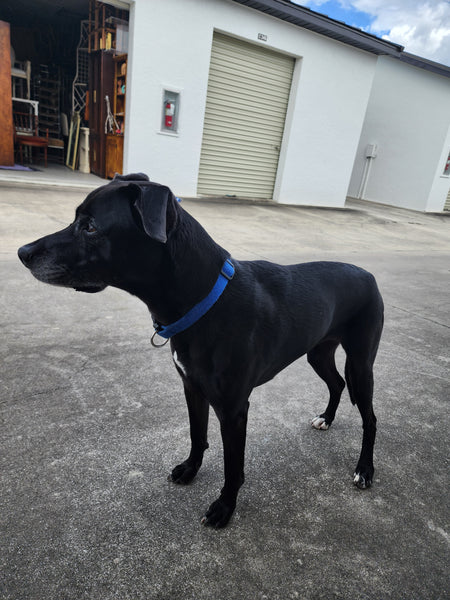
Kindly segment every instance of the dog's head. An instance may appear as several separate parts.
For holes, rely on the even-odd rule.
[[[142,173],[123,176],[117,175],[111,182],[90,193],[82,204],[77,208],[74,222],[64,229],[21,247],[18,251],[19,258],[38,280],[48,283],[91,293],[100,291],[109,285],[123,287],[124,281],[133,281],[133,268],[138,272],[139,262],[145,259],[147,264],[153,264],[155,274],[164,254],[164,247],[177,222],[180,209],[176,200],[169,188],[149,181],[148,177]],[[152,271],[147,275],[152,278]],[[151,253],[151,261],[147,261]]]

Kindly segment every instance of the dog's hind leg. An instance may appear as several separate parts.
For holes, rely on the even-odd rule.
[[[338,345],[339,341],[332,339],[320,343],[307,354],[307,360],[314,370],[326,383],[330,394],[328,404],[324,412],[312,420],[312,426],[317,429],[324,430],[328,429],[333,421],[339,404],[343,389],[345,388],[345,382],[337,370],[335,363],[335,352]]]
[[[356,486],[363,489],[371,486],[374,471],[373,460],[373,452],[376,434],[376,418],[374,413],[372,404],[373,390],[373,369],[371,361],[357,356],[353,356],[350,354],[347,358],[345,373],[351,399],[357,406],[361,415],[363,424],[363,436],[361,454],[354,475],[354,482]]]
[[[373,368],[383,325],[382,303],[378,303],[374,311],[370,310],[349,326],[341,342],[347,355],[345,370],[345,375],[352,403],[357,405],[362,418],[363,436],[361,454],[354,473],[354,484],[358,487],[363,489],[371,486],[374,472],[373,459],[373,453],[376,435],[376,424],[377,420],[373,408],[373,391],[374,387]]]
[[[204,451],[208,448],[207,434],[209,411],[209,403],[200,395],[185,385],[185,395],[188,408],[190,426],[191,450],[188,458],[182,463],[178,465],[173,469],[169,479],[178,484],[186,484],[190,483],[197,473],[202,463]]]

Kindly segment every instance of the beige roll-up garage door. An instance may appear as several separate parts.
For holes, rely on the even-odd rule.
[[[215,32],[213,41],[198,184],[198,193],[204,195],[224,195],[268,199],[272,198],[295,60],[290,57],[259,46],[220,34]]]
[[[444,209],[450,211],[450,190],[449,190],[445,204]]]

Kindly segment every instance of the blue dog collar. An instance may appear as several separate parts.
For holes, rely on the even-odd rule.
[[[230,259],[226,259],[216,282],[210,293],[201,301],[197,304],[182,317],[178,320],[170,325],[164,326],[154,322],[155,333],[152,337],[152,344],[155,346],[160,346],[154,343],[153,338],[158,335],[166,339],[168,339],[181,332],[187,329],[195,323],[208,312],[211,307],[215,304],[222,294],[228,283],[234,277],[235,269],[233,264]]]

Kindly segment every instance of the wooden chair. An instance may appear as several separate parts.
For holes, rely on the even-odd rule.
[[[50,137],[49,136],[48,141],[49,157],[51,161],[57,162],[61,164],[65,164],[65,147],[63,139]]]
[[[20,112],[14,108],[13,112],[13,116],[15,128],[15,145],[19,152],[20,159],[20,163],[23,164],[23,154],[24,148],[29,148],[31,154],[34,147],[44,151],[44,159],[45,167],[47,167],[47,151],[49,144],[48,130],[46,130],[46,136],[40,136],[38,129],[38,117],[31,104],[31,100],[26,103],[29,103],[28,112]]]
[[[31,68],[31,61],[16,61],[13,47],[11,46],[10,50],[11,60],[11,67],[12,87],[13,97],[17,97],[20,93],[20,97],[30,99]],[[26,82],[26,97],[25,95],[22,84],[22,83]]]

